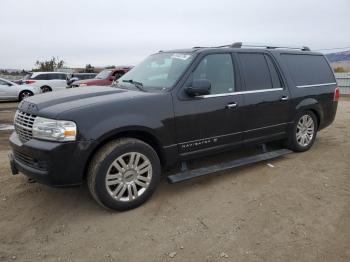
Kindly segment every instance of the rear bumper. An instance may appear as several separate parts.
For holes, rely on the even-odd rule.
[[[320,130],[321,130],[327,127],[333,123],[335,119],[338,105],[338,102],[332,102],[326,105],[323,109],[323,114],[321,118],[319,129]]]
[[[29,177],[34,179],[39,182],[50,186],[57,187],[75,186],[81,184],[84,173],[86,161],[87,161],[89,153],[88,149],[91,142],[77,142],[61,143],[44,141],[33,139],[27,142],[22,143],[14,131],[10,137],[10,143],[12,150],[9,156],[12,173],[16,174],[20,172]]]

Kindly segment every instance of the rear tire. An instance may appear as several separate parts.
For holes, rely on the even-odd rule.
[[[318,127],[317,117],[315,115],[312,111],[302,111],[297,114],[293,125],[292,130],[289,135],[288,144],[290,149],[296,152],[303,152],[309,150],[313,145],[316,138]]]
[[[21,101],[26,98],[34,95],[33,92],[27,90],[23,90],[25,91],[20,92],[19,97],[19,101]]]
[[[50,92],[53,90],[48,86],[43,86],[42,88],[41,86],[42,93]]]
[[[95,155],[89,165],[87,179],[88,187],[93,197],[98,203],[104,207],[119,211],[124,211],[138,207],[149,199],[153,193],[160,180],[161,168],[159,157],[152,147],[140,140],[131,138],[122,138],[110,142],[101,148]]]

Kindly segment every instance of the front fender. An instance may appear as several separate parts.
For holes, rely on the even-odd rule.
[[[151,119],[146,117],[142,115],[130,114],[124,114],[122,115],[118,115],[118,117],[113,117],[107,118],[95,125],[88,131],[88,136],[96,140],[102,141],[109,137],[113,136],[119,133],[129,131],[140,131],[145,132],[155,137],[160,141],[166,141],[171,138],[163,136],[167,136],[167,132],[162,133],[166,128],[162,122]]]

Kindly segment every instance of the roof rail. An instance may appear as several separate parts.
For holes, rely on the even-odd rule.
[[[268,49],[291,49],[305,51],[311,51],[309,47],[305,46],[299,47],[293,47],[277,46],[259,45],[254,45],[244,44],[241,42],[235,42],[229,47],[236,48],[242,48],[243,46],[246,47],[253,47],[260,48],[260,47]]]
[[[193,47],[193,49],[206,48],[227,48],[225,47],[234,48],[250,47],[257,48],[276,49],[289,49],[305,51],[311,51],[311,49],[310,48],[306,46],[298,47],[285,47],[277,46],[259,45],[254,45],[244,44],[241,42],[235,42],[235,43],[228,45],[217,46],[211,47],[204,47],[196,46],[198,47]]]
[[[231,47],[231,45],[223,45],[221,46],[213,46],[209,47],[201,46],[197,46],[193,47],[193,49],[208,48],[220,48]]]

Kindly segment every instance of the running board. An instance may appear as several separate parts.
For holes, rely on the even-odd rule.
[[[191,170],[186,170],[173,175],[168,176],[168,180],[171,184],[176,183],[207,175],[217,172],[231,169],[247,165],[263,161],[279,157],[293,152],[287,149],[280,149],[273,151],[267,152],[252,156],[241,158],[223,163],[195,169]]]

